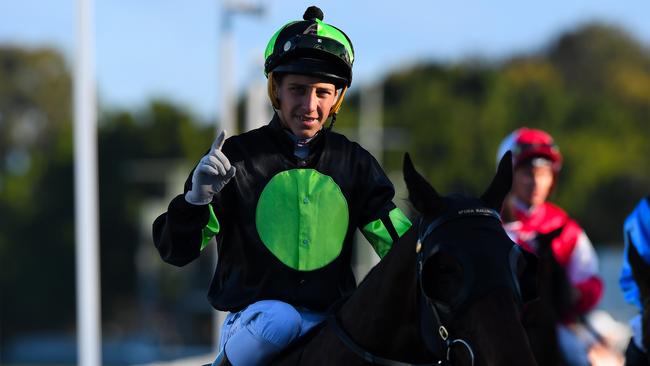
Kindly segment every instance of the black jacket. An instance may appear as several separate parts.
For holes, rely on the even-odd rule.
[[[282,128],[277,114],[267,126],[226,139],[222,151],[237,169],[235,177],[212,199],[211,206],[196,206],[186,202],[182,194],[172,200],[167,211],[157,218],[153,225],[154,242],[164,261],[181,267],[197,258],[210,237],[216,233],[218,249],[218,263],[208,294],[211,304],[221,311],[237,311],[254,302],[265,299],[274,299],[320,311],[327,309],[332,303],[356,287],[350,263],[354,231],[360,227],[380,255],[384,255],[394,241],[408,229],[410,222],[393,203],[394,188],[375,159],[359,145],[332,131],[319,133],[310,143],[310,154],[304,161],[294,156],[294,143]],[[185,184],[185,192],[191,189],[191,172]]]

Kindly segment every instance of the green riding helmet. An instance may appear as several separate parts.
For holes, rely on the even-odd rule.
[[[274,72],[322,76],[333,81],[337,88],[349,87],[352,80],[352,67],[354,59],[354,52],[352,44],[346,34],[339,29],[323,22],[323,13],[317,6],[311,6],[305,12],[302,21],[293,21],[286,24],[275,33],[269,41],[265,51],[265,75]]]

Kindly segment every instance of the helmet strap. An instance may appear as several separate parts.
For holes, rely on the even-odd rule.
[[[280,106],[280,103],[277,94],[275,82],[273,75],[273,71],[268,73],[267,86],[267,92],[270,100],[274,109],[279,110]]]
[[[337,100],[330,110],[330,115],[334,115],[337,113],[341,106],[345,96],[347,90],[347,86],[344,86]]]
[[[342,104],[345,94],[347,90],[347,86],[344,86],[335,104],[331,107],[330,112],[329,114],[331,118],[330,123],[326,129],[326,132],[329,132],[333,127],[336,121],[338,111],[340,108]]]

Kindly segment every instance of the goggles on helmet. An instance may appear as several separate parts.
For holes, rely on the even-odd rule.
[[[267,46],[265,52],[265,75],[274,72],[292,73],[321,76],[331,80],[339,87],[350,86],[352,78],[352,66],[354,59],[354,51],[351,42],[345,33],[333,26],[322,22],[322,11],[315,7],[309,7],[305,13],[303,21],[289,22],[274,34]]]

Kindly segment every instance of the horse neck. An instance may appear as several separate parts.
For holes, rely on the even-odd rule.
[[[417,230],[411,229],[395,244],[391,250],[372,270],[362,282],[351,298],[344,305],[338,313],[342,326],[360,346],[366,347],[370,351],[385,355],[391,349],[414,350],[417,354],[417,349],[425,349],[420,337],[419,328],[419,317],[416,293],[417,288],[416,275],[416,250]]]
[[[547,246],[541,246],[538,250],[539,262],[538,266],[539,286],[539,299],[529,304],[524,311],[523,322],[530,341],[531,348],[539,365],[560,365],[564,364],[561,352],[558,346],[558,342],[556,330],[556,325],[560,319],[560,310],[557,305],[559,300],[558,297],[561,293],[558,289],[558,284],[554,279],[557,273],[559,264],[555,260],[549,243]]]

